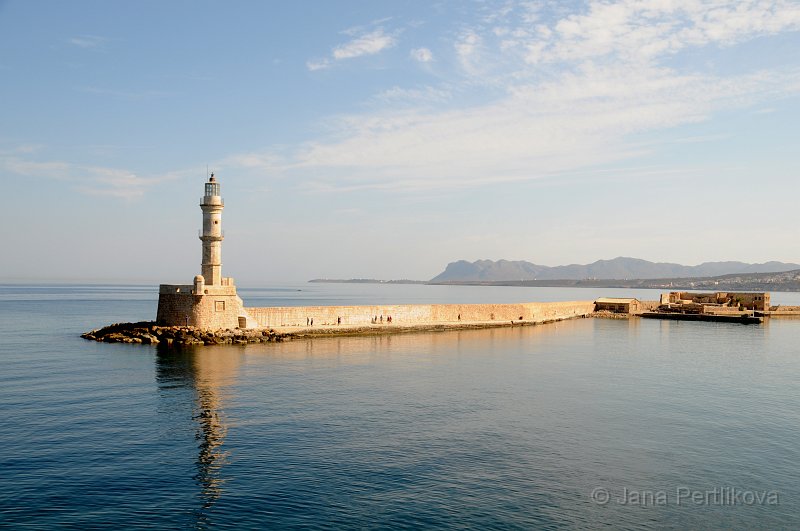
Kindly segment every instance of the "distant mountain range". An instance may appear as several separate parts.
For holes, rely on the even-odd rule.
[[[695,266],[688,266],[671,263],[656,263],[640,259],[625,257],[618,257],[610,260],[600,260],[590,264],[583,265],[575,264],[552,267],[534,264],[526,261],[490,260],[481,260],[470,262],[462,260],[450,263],[442,273],[431,279],[430,283],[519,281],[532,280],[573,280],[596,279],[650,279],[706,277],[734,274],[783,272],[800,269],[800,264],[778,262],[774,261],[758,264],[750,264],[736,261],[722,262],[708,262]]]

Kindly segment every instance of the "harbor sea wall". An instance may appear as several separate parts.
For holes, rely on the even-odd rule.
[[[306,327],[311,318],[315,325],[337,325],[340,319],[343,326],[366,326],[378,323],[388,324],[388,317],[392,317],[392,324],[407,326],[442,323],[496,322],[541,322],[587,316],[594,312],[595,305],[594,301],[573,301],[569,302],[536,302],[513,304],[434,304],[345,306],[264,307],[245,307],[247,315],[261,327],[267,328],[284,327]]]

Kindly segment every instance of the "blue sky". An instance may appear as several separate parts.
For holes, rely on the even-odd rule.
[[[793,1],[628,0],[617,2],[456,1],[450,2],[57,2],[0,0],[0,169],[6,201],[0,215],[6,240],[0,280],[186,281],[200,270],[199,201],[207,165],[221,180],[225,202],[224,272],[249,285],[323,277],[431,278],[457,259],[522,259],[548,265],[589,262],[621,255],[689,264],[720,260],[800,262],[797,214],[800,132],[800,3]]]

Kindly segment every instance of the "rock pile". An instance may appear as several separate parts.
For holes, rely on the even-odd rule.
[[[110,343],[163,344],[169,346],[239,344],[274,342],[284,340],[284,335],[277,333],[273,330],[250,330],[230,329],[213,331],[184,326],[173,326],[169,327],[159,326],[154,322],[150,321],[133,323],[117,323],[80,335],[84,339]]]

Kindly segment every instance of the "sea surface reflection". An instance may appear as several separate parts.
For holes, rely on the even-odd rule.
[[[225,412],[225,403],[231,400],[230,392],[244,357],[242,349],[231,347],[221,347],[217,349],[187,348],[178,350],[159,346],[156,357],[156,378],[161,396],[169,402],[177,400],[188,400],[191,404],[191,419],[195,424],[195,439],[197,443],[196,475],[194,479],[200,489],[199,496],[201,505],[197,512],[197,527],[203,528],[208,522],[208,514],[220,496],[226,479],[223,471],[230,453],[223,448],[228,428]]]
[[[487,528],[615,525],[636,527],[647,521],[689,526],[720,522],[735,526],[757,521],[791,522],[783,507],[702,507],[598,505],[589,496],[598,485],[619,496],[625,489],[660,489],[672,493],[680,487],[704,489],[733,484],[751,488],[780,489],[784,500],[796,499],[797,490],[776,467],[763,478],[763,457],[754,445],[770,446],[773,464],[784,466],[799,453],[784,439],[796,430],[796,413],[767,422],[748,404],[755,395],[766,404],[772,399],[761,385],[745,386],[769,376],[752,371],[763,363],[796,363],[778,346],[793,333],[792,323],[780,322],[769,327],[689,326],[685,323],[585,320],[530,327],[382,336],[321,338],[266,345],[232,346],[157,352],[157,382],[171,416],[178,400],[185,400],[196,444],[197,527],[235,522],[239,524],[311,527],[326,526],[457,527],[465,522]],[[772,443],[760,439],[767,432]]]

